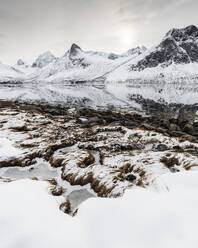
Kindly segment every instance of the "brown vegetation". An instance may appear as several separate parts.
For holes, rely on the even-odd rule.
[[[180,164],[178,158],[173,156],[174,157],[170,157],[164,156],[160,159],[160,163],[161,161],[166,167],[170,169],[176,165],[179,166]]]

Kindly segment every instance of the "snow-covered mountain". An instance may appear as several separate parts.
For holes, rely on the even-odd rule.
[[[17,73],[18,71],[17,77],[16,75],[15,81],[23,81],[27,79],[28,78],[30,79],[33,74],[36,74],[37,76],[38,69],[37,67],[33,67],[33,66],[28,64],[21,59],[20,58],[14,66],[12,66],[12,70],[13,68]]]
[[[20,58],[17,62],[17,65],[20,66],[25,65],[25,62],[21,59]]]
[[[42,67],[44,67],[55,60],[57,58],[49,51],[48,51],[44,53],[39,56],[33,64],[32,67],[44,68]]]
[[[159,44],[141,54],[133,60],[131,60],[115,70],[107,76],[107,81],[123,81],[135,79],[152,80],[163,78],[170,81],[180,78],[186,78],[190,79],[198,76],[197,72],[198,66],[198,28],[192,25],[185,28],[179,29],[171,29],[165,36]]]
[[[130,59],[134,58],[143,52],[146,48],[138,48],[134,49],[133,53],[130,53],[126,55],[117,55],[102,53],[103,52],[83,51],[77,44],[73,44],[69,50],[61,57],[56,59],[51,63],[41,69],[39,77],[40,80],[46,80],[51,82],[56,81],[66,80],[79,81],[94,80],[98,78],[102,77],[106,74],[114,70],[119,66],[126,62]]]
[[[1,82],[14,81],[18,81],[16,80],[22,77],[23,77],[23,73],[21,71],[14,67],[8,66],[10,65],[5,65],[1,63],[0,64],[0,84]]]
[[[109,53],[90,51],[83,51],[78,45],[74,44],[71,47],[63,56],[56,58],[51,52],[47,51],[39,56],[32,65],[28,65],[20,59],[13,67],[1,64],[0,73],[0,78],[2,82],[9,81],[23,81],[52,82],[73,81],[73,82],[82,81],[92,81],[96,80],[107,81],[124,81],[136,79],[143,80],[154,80],[162,78],[169,81],[182,78],[187,78],[191,80],[193,78],[198,78],[198,28],[192,25],[185,28],[179,29],[172,29],[167,33],[159,44],[147,50],[144,46],[133,48],[124,53],[120,54]]]

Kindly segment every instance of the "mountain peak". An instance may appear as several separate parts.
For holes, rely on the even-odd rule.
[[[74,43],[73,43],[69,51],[69,54],[72,56],[76,56],[79,51],[81,51],[81,48],[77,45]]]
[[[17,62],[17,66],[18,64],[20,66],[25,64],[25,62],[21,59],[20,58]]]
[[[37,67],[41,68],[52,62],[56,57],[49,51],[44,52],[43,54],[39,55],[39,56],[33,64],[33,67]]]
[[[49,51],[47,51],[43,53],[39,56],[47,57],[48,56],[55,56]]]
[[[147,49],[147,48],[143,46],[139,46],[128,50],[127,53],[128,55],[139,54],[140,54],[146,51]]]
[[[198,29],[195,25],[192,25],[188,26],[184,28],[179,29],[175,28],[171,29],[166,35],[165,38],[172,37],[175,41],[179,42],[180,41],[185,41],[191,39],[197,39],[198,37]]]
[[[138,63],[131,66],[132,70],[143,70],[147,68],[155,67],[159,65],[168,66],[173,63],[178,64],[198,63],[198,29],[195,25],[191,25],[184,28],[178,29],[174,28],[169,31],[165,36],[161,42],[148,53],[147,53],[145,57],[138,61]]]

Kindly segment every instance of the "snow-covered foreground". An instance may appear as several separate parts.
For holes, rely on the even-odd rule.
[[[198,236],[197,238],[198,200],[197,196],[198,190],[198,172],[194,172],[170,174],[160,177],[157,182],[161,189],[167,189],[162,185],[166,185],[170,190],[164,190],[160,193],[148,189],[144,189],[137,187],[127,191],[123,198],[111,199],[92,198],[82,204],[77,216],[73,218],[59,211],[53,197],[48,194],[46,182],[37,182],[29,180],[16,181],[8,184],[0,184],[0,193],[1,197],[0,212],[0,222],[1,248],[33,248],[37,247],[47,248],[62,247],[75,248],[127,248],[131,247],[140,248],[157,248],[178,247],[182,248],[186,247],[197,248]]]

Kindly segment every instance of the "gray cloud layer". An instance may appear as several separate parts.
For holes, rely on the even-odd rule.
[[[7,63],[14,63],[20,57],[28,61],[32,61],[39,53],[49,50],[59,56],[65,52],[74,41],[84,49],[88,49],[118,52],[122,52],[137,45],[143,45],[150,46],[158,42],[169,29],[173,27],[183,27],[191,24],[198,25],[197,13],[198,5],[197,0],[119,0],[33,0],[0,0],[0,61]]]

